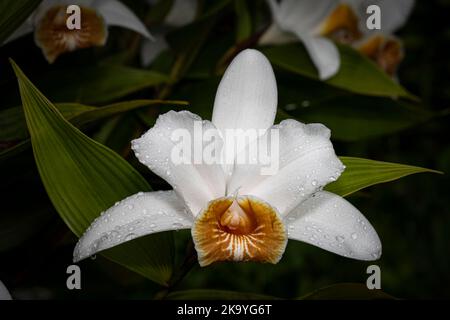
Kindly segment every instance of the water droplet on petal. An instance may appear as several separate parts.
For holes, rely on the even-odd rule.
[[[132,233],[130,233],[126,235],[125,240],[125,241],[129,241],[135,239],[137,237],[136,234]]]

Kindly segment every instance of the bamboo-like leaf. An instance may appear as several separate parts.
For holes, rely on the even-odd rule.
[[[54,105],[61,113],[64,117],[77,127],[81,127],[88,123],[96,121],[122,113],[153,105],[161,104],[168,105],[182,105],[187,106],[189,102],[181,101],[153,100],[133,100],[131,101],[121,102],[101,107],[92,107],[79,104],[63,103]],[[26,149],[29,144],[28,133],[22,108],[17,107],[0,111],[0,123],[1,127],[0,134],[0,141],[4,142],[13,141],[17,141],[24,140],[17,145],[5,150],[0,153],[0,161],[8,158]]]
[[[0,45],[9,38],[9,37],[30,15],[39,4],[43,0],[2,0],[0,3]]]
[[[339,45],[338,48],[340,53],[341,65],[338,73],[331,78],[325,81],[328,84],[352,92],[366,95],[392,97],[403,97],[416,100],[417,98],[406,90],[387,75],[371,61],[350,47],[343,45]],[[290,44],[281,46],[264,48],[261,49],[273,64],[288,71],[295,73],[314,79],[318,79],[317,72],[308,55],[303,45],[299,44]]]
[[[132,93],[146,88],[156,86],[164,83],[168,80],[167,76],[157,72],[147,70],[143,70],[117,65],[104,64],[104,65],[83,68],[59,70],[49,74],[36,82],[52,101],[59,102],[71,101],[86,104],[104,104]]]
[[[7,141],[16,141],[25,139],[28,135],[25,119],[24,113],[22,107],[15,107],[0,111],[0,141],[4,142]],[[90,110],[97,109],[97,108],[84,105],[76,103],[63,103],[59,104],[55,104],[55,106],[61,113],[66,119],[72,118],[82,113]]]
[[[355,283],[341,283],[322,288],[303,296],[297,299],[304,300],[391,300],[396,298],[380,290],[375,289],[370,291],[365,284]]]
[[[76,235],[80,236],[98,215],[117,201],[137,192],[150,190],[149,185],[132,166],[113,151],[89,138],[68,122],[48,99],[32,84],[15,63],[11,61],[19,82],[19,86],[27,124],[30,133],[35,160],[42,180],[50,199],[63,220]],[[104,252],[105,256],[152,280],[161,284],[166,284],[171,275],[173,263],[173,241],[171,233],[161,233],[134,240]]]
[[[342,196],[346,196],[355,192],[373,185],[387,182],[399,179],[406,176],[417,173],[442,173],[435,170],[403,164],[384,162],[367,159],[350,157],[340,157],[341,161],[347,167],[338,180],[326,186],[326,190],[338,194]]]

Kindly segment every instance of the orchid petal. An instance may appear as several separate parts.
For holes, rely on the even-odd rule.
[[[91,8],[94,2],[95,1],[99,1],[101,0],[45,0],[41,2],[41,3],[37,8],[33,16],[33,24],[36,25],[47,12],[50,8],[57,6],[72,5],[76,5]]]
[[[195,144],[200,141],[199,149],[203,150],[210,143],[197,135],[195,127],[201,129],[203,133],[208,132],[212,134],[219,149],[221,141],[219,131],[208,121],[202,121],[200,117],[187,111],[176,112],[171,110],[165,114],[160,115],[154,127],[149,130],[140,138],[131,142],[137,158],[151,170],[169,183],[190,208],[193,215],[198,214],[203,207],[210,201],[216,198],[224,196],[225,192],[225,179],[221,164],[209,164],[201,158],[196,160],[186,154],[187,160],[173,159],[185,150],[178,150],[182,143]],[[193,141],[186,141],[185,138]],[[193,155],[195,158],[195,149]]]
[[[320,37],[304,37],[302,40],[309,54],[309,55],[317,69],[321,80],[325,80],[335,75],[338,71],[340,67],[340,58],[339,53],[335,44],[330,40],[326,38]]]
[[[12,298],[9,292],[5,286],[4,285],[2,281],[0,281],[0,301],[3,300],[12,300]]]
[[[284,31],[291,32],[299,32],[302,36],[302,37],[315,34],[318,30],[319,26],[340,2],[336,0],[282,0],[279,4],[274,0],[268,0],[274,20]]]
[[[287,226],[289,238],[309,243],[331,252],[344,256],[360,260],[370,261],[379,259],[381,255],[381,242],[376,232],[372,226],[362,214],[351,204],[340,196],[325,191],[321,191],[302,203],[291,212],[285,219]]]
[[[414,6],[414,0],[347,0],[355,9],[356,13],[361,17],[360,28],[365,33],[376,33],[380,32],[386,34],[391,34],[402,27],[406,22]],[[368,30],[366,24],[367,17],[369,16],[366,12],[369,5],[376,5],[380,7],[381,11],[381,30]]]
[[[343,165],[335,154],[330,138],[330,130],[321,124],[310,124],[306,125],[295,120],[284,120],[278,125],[273,126],[265,135],[248,145],[244,151],[250,158],[253,150],[258,150],[265,153],[266,144],[273,143],[279,146],[278,153],[274,149],[274,154],[269,155],[273,163],[264,163],[260,153],[258,156],[258,163],[241,164],[238,160],[233,175],[230,180],[228,190],[238,190],[239,194],[250,194],[263,199],[276,208],[282,217],[291,210],[325,185],[337,179],[343,170]],[[263,168],[267,169],[274,164],[275,172],[263,173]],[[278,141],[276,136],[271,135],[278,133]]]
[[[227,141],[226,136],[227,130],[238,130],[259,129],[265,130],[273,124],[275,118],[277,105],[277,87],[274,73],[270,63],[265,56],[258,51],[250,49],[246,49],[236,56],[227,69],[220,83],[216,94],[212,118],[212,122],[220,131],[224,139],[225,147],[224,157],[228,159],[233,159],[235,154],[235,145],[234,141]],[[224,168],[227,174],[231,173],[232,167],[226,159],[224,162]]]
[[[144,41],[144,42],[141,49],[141,62],[143,66],[149,66],[161,53],[167,49],[168,49],[168,45],[164,37],[164,35],[160,34],[155,34],[154,37],[154,41],[148,40]]]
[[[282,30],[276,23],[272,23],[269,27],[263,34],[259,40],[258,44],[263,45],[280,45],[298,41],[297,37],[291,33]]]
[[[99,252],[139,237],[163,231],[183,229],[190,228],[193,222],[193,218],[186,209],[182,200],[178,197],[174,191],[159,191],[155,192],[138,193],[123,200],[107,210],[91,224],[77,244],[74,251],[74,262],[77,262]]]
[[[153,39],[151,35],[148,31],[146,27],[133,12],[119,1],[115,0],[97,0],[93,3],[93,7],[103,16],[107,25],[123,27],[134,31],[140,34],[148,39]]]
[[[175,27],[180,27],[188,24],[192,22],[195,18],[197,11],[197,0],[175,0],[170,10],[165,19],[165,24]]]

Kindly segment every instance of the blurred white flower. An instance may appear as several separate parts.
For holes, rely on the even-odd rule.
[[[391,34],[403,25],[409,15],[414,4],[414,0],[283,0],[279,1],[273,0],[267,0],[270,6],[274,21],[260,39],[260,44],[279,44],[296,41],[302,41],[318,71],[320,79],[328,79],[338,72],[340,64],[340,57],[336,47],[332,41],[352,45],[366,55],[379,64],[381,68],[389,74],[393,74],[403,57],[402,43]],[[369,16],[366,11],[369,5],[378,5],[381,10],[381,30],[369,30],[365,24]]]
[[[360,22],[359,27],[362,32],[363,37],[353,45],[356,48],[375,62],[388,74],[392,76],[394,75],[399,64],[402,60],[404,56],[403,46],[401,40],[394,36],[394,33],[405,24],[414,6],[414,0],[347,0],[354,9],[358,16]],[[381,30],[371,30],[367,28],[366,23],[368,15],[366,11],[369,5],[375,5],[379,6],[381,13]]]
[[[167,49],[168,45],[165,39],[165,35],[171,28],[184,26],[194,21],[197,12],[198,0],[174,0],[171,8],[164,20],[164,25],[151,30],[154,37],[154,41],[144,41],[141,51],[141,62],[143,66],[149,66],[160,53]],[[148,3],[152,5],[156,4],[158,0],[147,0]]]
[[[12,300],[12,298],[9,292],[5,286],[4,285],[2,281],[0,281],[0,300]]]
[[[217,261],[251,261],[277,263],[284,252],[288,238],[303,241],[340,255],[361,260],[375,260],[381,256],[381,244],[376,232],[364,216],[353,206],[340,196],[322,190],[323,186],[337,179],[345,168],[336,155],[330,140],[330,130],[321,124],[304,124],[294,120],[285,120],[274,126],[277,104],[277,87],[275,77],[269,61],[259,51],[248,49],[236,56],[227,69],[219,85],[214,102],[212,121],[203,120],[198,116],[187,111],[171,111],[159,117],[155,126],[131,144],[137,158],[173,187],[172,191],[140,192],[121,201],[100,215],[90,226],[77,244],[73,254],[75,262],[117,245],[145,235],[168,230],[190,229],[201,267]],[[177,143],[170,137],[177,130],[187,131],[193,138],[196,126],[214,132],[220,141],[219,145],[232,147],[224,149],[226,159],[230,154],[234,160],[240,156],[226,132],[232,131],[261,130],[265,133],[249,142],[245,148],[252,149],[263,141],[275,130],[279,133],[279,170],[273,175],[261,175],[261,164],[242,164],[235,160],[231,171],[220,163],[174,163],[170,158]]]
[[[29,33],[34,32],[34,37],[36,45],[40,47],[44,55],[49,63],[54,62],[61,54],[83,48],[95,46],[103,46],[106,42],[108,35],[108,26],[118,26],[130,29],[141,34],[148,39],[152,38],[146,27],[135,14],[118,0],[44,0],[30,16],[5,42],[9,42]],[[66,10],[68,5],[79,5],[81,10],[81,29],[69,30],[66,25],[67,15]]]
[[[337,33],[344,25],[346,27],[348,10],[339,9],[340,0],[283,0],[279,2],[275,0],[267,0],[271,10],[274,22],[260,39],[260,44],[279,44],[299,40],[303,42],[312,60],[318,71],[320,79],[328,79],[338,72],[340,64],[340,60],[339,53],[333,41],[326,37],[330,34]]]

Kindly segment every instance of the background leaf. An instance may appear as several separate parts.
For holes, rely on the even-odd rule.
[[[64,221],[77,236],[81,235],[95,218],[104,210],[110,207],[117,201],[137,192],[150,190],[149,185],[131,165],[111,150],[89,138],[64,119],[60,112],[34,86],[12,61],[13,68],[17,75],[28,128],[30,132],[35,159],[42,181],[53,204]],[[166,284],[172,272],[173,258],[173,242],[171,233],[160,233],[135,240],[103,252],[105,256],[152,280],[161,284]]]
[[[352,157],[339,157],[346,167],[346,168],[338,180],[327,185],[325,189],[342,196],[346,196],[367,187],[377,184],[392,181],[416,173],[441,173],[441,172],[434,170],[413,166],[395,163],[392,163]]]
[[[340,53],[341,64],[339,72],[334,76],[324,82],[328,84],[352,92],[366,95],[392,97],[403,97],[412,99],[416,98],[388,76],[371,61],[350,47],[343,45],[337,45]],[[312,63],[308,54],[302,44],[297,43],[280,46],[263,48],[261,49],[273,64],[288,71],[302,75],[314,79],[318,79],[317,71]]]
[[[252,30],[252,25],[251,18],[247,2],[246,0],[235,0],[235,9],[237,16],[236,41],[238,42],[242,41],[246,39],[251,36]]]
[[[2,0],[0,3],[0,44],[7,40],[12,33],[25,21],[39,4],[43,0]]]
[[[42,90],[52,101],[59,102],[77,102],[85,104],[103,104],[143,89],[159,85],[164,83],[168,80],[167,76],[158,72],[138,69],[117,65],[104,64],[90,67],[58,70],[50,73],[36,82]],[[59,85],[55,86],[56,82]]]
[[[21,140],[25,139],[28,135],[23,108],[21,107],[13,107],[15,108],[10,108],[0,111],[0,141],[4,142],[9,141]],[[97,108],[75,103],[61,103],[59,104],[55,104],[55,106],[67,120],[77,115],[86,111],[92,110]]]
[[[109,117],[148,106],[161,104],[174,106],[179,105],[185,106],[189,104],[184,101],[145,100],[134,100],[130,101],[120,102],[102,107],[92,107],[80,104],[62,103],[54,105],[61,113],[64,117],[77,127],[81,127],[89,123],[94,122]],[[7,158],[18,153],[26,149],[25,145],[29,144],[28,134],[24,114],[21,108],[17,107],[0,111],[0,123],[1,127],[0,134],[0,141],[4,142],[25,140],[16,145],[0,153],[0,160]]]

